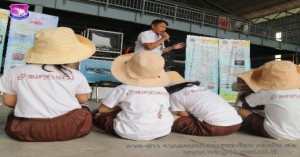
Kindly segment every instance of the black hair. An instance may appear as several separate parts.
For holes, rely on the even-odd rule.
[[[167,93],[172,94],[176,92],[181,90],[182,89],[186,87],[191,87],[189,86],[195,85],[199,86],[200,84],[200,82],[198,81],[194,81],[196,82],[185,82],[174,85],[167,87],[164,88],[169,92]]]
[[[158,19],[154,20],[153,20],[151,24],[152,25],[158,24],[161,23],[165,23],[168,27],[168,22],[164,20]]]
[[[62,65],[54,65],[55,68],[60,71],[66,76],[69,77],[68,74],[66,74],[64,70],[69,71],[71,74],[72,72],[71,71],[67,69]],[[42,69],[48,72],[52,72],[46,69],[45,68],[47,64],[43,64],[42,67]]]

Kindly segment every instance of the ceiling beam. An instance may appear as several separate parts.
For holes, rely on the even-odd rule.
[[[216,3],[211,1],[212,0],[205,0],[206,2],[211,4],[216,7],[230,14],[240,18],[243,19],[245,18],[242,18],[242,17],[238,15],[223,7]]]
[[[285,11],[278,13],[273,14],[262,17],[256,18],[252,20],[251,21],[256,24],[263,22],[272,20],[281,18],[286,17],[292,15],[299,14],[300,12],[300,7],[296,8]],[[287,14],[282,14],[285,13]],[[261,20],[264,19],[266,20]]]

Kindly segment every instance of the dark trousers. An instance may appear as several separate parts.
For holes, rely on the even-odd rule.
[[[90,111],[86,108],[82,108],[80,109],[76,109],[65,114],[57,117],[51,118],[23,118],[15,117],[13,112],[9,114],[7,119],[7,123],[5,127],[5,131],[7,135],[14,139],[21,141],[32,141],[36,142],[57,141],[64,141],[85,136],[85,135],[89,134],[92,129],[92,115]]]
[[[244,119],[243,123],[243,127],[245,127],[245,129],[250,130],[251,133],[256,135],[264,137],[272,138],[274,137],[272,137],[265,131],[264,127],[263,123],[264,124],[265,117],[262,116],[258,114],[254,113],[251,114]]]
[[[204,136],[219,136],[228,135],[238,131],[241,126],[241,124],[238,124],[230,126],[216,126],[208,124],[209,123],[199,121],[196,117],[190,116],[184,116],[179,118],[174,122],[174,123],[172,127],[172,131],[175,132],[191,135]]]
[[[114,127],[113,129],[114,120],[116,117],[116,115],[120,112],[118,111],[114,112],[102,113],[95,112],[94,114],[93,112],[93,124],[97,127],[104,131],[114,135],[115,135],[119,136],[115,133]]]

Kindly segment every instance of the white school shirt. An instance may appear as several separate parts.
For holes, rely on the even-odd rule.
[[[265,105],[265,116],[264,127],[267,133],[274,138],[279,139],[300,140],[300,125],[299,121],[300,117],[300,89],[286,90],[270,90],[264,89],[257,92],[247,96],[245,100],[250,105],[248,106],[254,107],[260,105]]]
[[[91,89],[85,77],[78,71],[74,69],[67,67],[72,73],[72,74],[67,73],[70,77],[65,76],[63,73],[55,69],[55,67],[51,65],[48,65],[44,68],[53,72],[48,72],[42,69],[42,65],[34,64],[29,64],[24,66],[12,68],[0,78],[0,91],[10,94],[17,95],[17,101],[16,105],[14,109],[14,114],[16,117],[33,118],[51,118],[59,116],[68,112],[75,109],[82,108],[75,96],[75,94],[86,94],[91,92]]]
[[[187,111],[195,117],[199,119],[198,120],[202,122],[204,121],[209,124],[217,126],[229,126],[239,124],[242,122],[242,119],[234,108],[218,95],[214,93],[205,87],[195,85],[188,87],[186,87],[170,95],[171,111]]]
[[[120,85],[115,88],[107,97],[102,100],[102,103],[106,106],[112,108],[118,106],[122,109],[117,115],[116,119],[114,121],[114,129],[117,134],[122,137],[127,139],[138,140],[150,140],[164,136],[170,133],[173,122],[173,117],[169,109],[170,106],[169,101],[169,95],[164,87],[157,87],[147,88],[128,85]],[[160,111],[162,116],[160,119],[158,115]]]
[[[143,45],[143,43],[152,43],[157,41],[163,37],[160,35],[158,35],[151,30],[149,30],[147,31],[141,32],[138,36],[136,43],[135,50],[135,52],[139,52],[144,51],[146,50]],[[162,49],[165,48],[164,43],[161,44],[161,45],[151,50],[152,51],[160,55],[162,55],[163,54]]]

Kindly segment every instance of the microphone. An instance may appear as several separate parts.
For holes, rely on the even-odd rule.
[[[169,43],[171,43],[170,39],[166,39],[168,40],[164,40],[167,41]],[[167,32],[164,32],[160,35],[165,35],[163,34]]]

